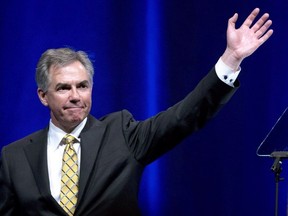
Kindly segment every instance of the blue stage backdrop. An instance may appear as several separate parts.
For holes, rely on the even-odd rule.
[[[256,149],[288,103],[288,77],[287,68],[288,28],[287,1],[249,0],[230,1],[226,0],[211,1],[147,0],[143,1],[129,0],[118,1],[106,0],[59,1],[55,0],[2,0],[0,10],[0,70],[1,76],[0,92],[1,104],[0,109],[1,147],[46,126],[49,120],[49,112],[38,100],[34,78],[36,64],[42,52],[49,48],[68,47],[88,52],[94,63],[95,71],[92,114],[98,117],[124,108],[130,110],[138,120],[149,117],[181,100],[214,65],[225,49],[227,20],[236,12],[240,13],[237,27],[256,6],[263,12],[269,12],[273,21],[274,36],[243,63],[240,77],[241,87],[234,97],[204,129],[195,133],[174,149],[146,168],[139,195],[140,206],[145,216],[205,215],[222,216],[248,216],[252,215],[271,216],[274,212],[274,176],[270,170],[273,160],[269,158],[261,158],[256,155]],[[287,203],[287,179],[280,183],[280,214],[285,215]],[[285,170],[288,169],[284,161],[283,177],[287,177]]]

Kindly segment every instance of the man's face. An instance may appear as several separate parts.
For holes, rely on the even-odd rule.
[[[91,100],[92,88],[92,84],[88,74],[85,68],[80,62],[77,61],[63,67],[51,67],[49,71],[50,83],[47,92],[44,92],[40,89],[38,89],[38,95],[42,103],[50,108],[51,117],[53,124],[60,128],[66,132],[70,132],[85,118],[86,118],[90,111],[92,102]]]

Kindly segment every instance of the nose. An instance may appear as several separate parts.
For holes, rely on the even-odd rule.
[[[77,89],[78,88],[73,87],[75,88],[71,88],[70,92],[70,96],[69,97],[70,101],[79,101],[80,99],[80,95]]]

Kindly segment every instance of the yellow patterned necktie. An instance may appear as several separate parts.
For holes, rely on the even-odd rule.
[[[77,154],[73,146],[73,142],[74,144],[76,140],[76,138],[71,135],[67,134],[63,139],[62,142],[66,145],[65,148],[63,156],[62,165],[61,189],[60,198],[60,204],[65,211],[66,211],[69,216],[73,216],[75,209],[77,201],[78,189],[78,178],[79,180],[78,171],[78,161]]]

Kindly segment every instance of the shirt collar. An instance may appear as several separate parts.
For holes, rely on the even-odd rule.
[[[61,129],[53,124],[51,118],[49,123],[48,140],[48,147],[52,149],[52,150],[56,150],[58,147],[60,143],[63,138],[67,133],[65,132]],[[74,136],[80,143],[80,139],[79,136],[85,125],[87,121],[87,117],[70,133],[68,133]]]

